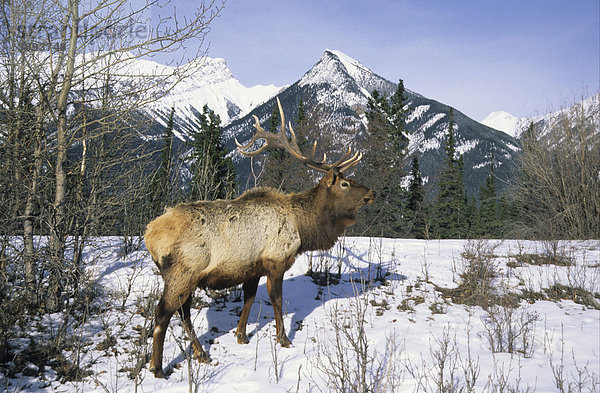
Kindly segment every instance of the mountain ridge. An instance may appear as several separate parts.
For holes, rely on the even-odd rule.
[[[540,136],[544,136],[547,131],[547,127],[570,111],[575,107],[579,107],[584,112],[585,116],[590,116],[597,115],[596,110],[600,101],[600,92],[589,97],[580,99],[578,102],[574,102],[572,105],[566,106],[561,109],[536,116],[528,118],[518,118],[505,111],[498,111],[490,113],[481,123],[490,127],[504,132],[517,138],[521,138],[524,132],[530,124],[534,124],[539,130]]]
[[[327,49],[316,63],[297,81],[281,91],[279,96],[287,119],[296,119],[299,99],[315,112],[322,112],[326,114],[320,126],[328,135],[321,135],[322,139],[336,141],[345,146],[352,146],[359,150],[368,149],[367,123],[365,114],[368,100],[373,89],[377,89],[384,95],[389,96],[396,90],[396,84],[376,74],[359,62],[340,51]],[[457,126],[455,133],[458,152],[463,154],[465,163],[465,182],[469,195],[476,195],[490,172],[490,164],[494,161],[496,175],[502,184],[512,176],[514,157],[519,148],[519,142],[511,136],[482,124],[468,117],[458,110],[453,109]],[[423,177],[434,184],[444,161],[444,146],[448,125],[449,106],[406,89],[407,104],[412,110],[406,124],[409,140],[408,156],[416,155],[420,157]],[[247,176],[248,159],[235,152],[234,136],[241,142],[249,139],[254,132],[252,115],[257,115],[262,125],[269,118],[275,107],[275,99],[271,98],[225,127],[226,145],[232,150],[231,154],[242,177]],[[329,145],[330,150],[341,152],[340,147]]]
[[[265,85],[258,85],[247,87],[240,83],[232,74],[223,58],[213,58],[205,57],[203,66],[199,67],[198,72],[176,85],[173,90],[152,104],[149,108],[149,113],[157,115],[157,119],[162,125],[166,125],[166,118],[174,106],[176,115],[181,119],[193,119],[196,112],[200,112],[205,104],[220,117],[223,126],[244,115],[262,102],[272,97],[285,86]]]

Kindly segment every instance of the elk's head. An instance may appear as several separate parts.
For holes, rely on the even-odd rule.
[[[289,124],[291,139],[287,137],[285,127],[285,117],[279,99],[277,99],[281,122],[280,132],[275,133],[267,132],[260,126],[259,119],[254,115],[256,132],[249,142],[243,145],[236,140],[239,152],[247,156],[254,156],[261,153],[268,147],[286,150],[294,157],[309,167],[325,174],[317,186],[325,196],[327,209],[336,215],[343,218],[347,225],[351,225],[355,220],[358,209],[367,203],[371,203],[374,198],[374,192],[367,187],[345,177],[343,173],[358,164],[362,157],[360,152],[353,154],[350,147],[340,159],[332,163],[328,163],[325,153],[320,161],[315,159],[317,142],[315,141],[310,155],[304,155],[297,144],[297,139],[291,124]],[[247,151],[254,143],[259,138],[265,139],[266,143],[254,151]]]
[[[334,169],[330,169],[320,181],[318,186],[325,191],[326,199],[329,205],[329,209],[337,216],[344,217],[347,221],[346,225],[350,225],[354,223],[359,208],[366,204],[373,202],[374,196],[374,192],[368,188],[351,179],[345,177],[342,172],[338,172]]]

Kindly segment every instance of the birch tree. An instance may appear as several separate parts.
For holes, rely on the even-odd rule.
[[[171,13],[169,3],[158,0],[132,3],[124,0],[105,0],[85,2],[80,0],[19,0],[3,2],[0,31],[3,36],[0,97],[3,110],[0,148],[9,154],[2,167],[3,179],[13,179],[19,186],[7,193],[6,231],[22,231],[25,245],[24,262],[27,279],[31,287],[36,286],[35,261],[42,260],[48,270],[45,299],[48,310],[58,310],[68,294],[63,293],[64,287],[77,282],[79,271],[76,263],[85,239],[91,232],[92,224],[109,215],[118,215],[110,209],[123,207],[140,195],[136,182],[143,181],[145,168],[141,161],[151,159],[151,153],[134,148],[129,138],[140,132],[137,122],[153,120],[140,115],[141,110],[167,94],[179,83],[201,67],[205,48],[203,41],[223,5],[211,1],[199,3],[197,11],[181,20],[175,12]],[[135,62],[166,54],[172,59],[169,65],[140,69]],[[33,236],[35,229],[48,236],[47,252],[42,256],[34,247]],[[66,259],[67,239],[74,239],[75,252]],[[119,173],[117,169],[125,164],[140,171]],[[116,138],[117,133],[128,138]]]

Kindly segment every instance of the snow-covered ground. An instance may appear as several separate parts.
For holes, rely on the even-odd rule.
[[[600,245],[599,241],[550,243],[515,241],[423,240],[344,238],[330,251],[301,255],[284,278],[284,316],[286,331],[294,346],[286,349],[276,345],[273,315],[263,278],[249,318],[249,345],[238,345],[234,334],[242,305],[239,289],[211,296],[198,289],[195,297],[206,306],[192,309],[192,320],[200,340],[212,359],[208,365],[186,360],[187,342],[179,318],[173,317],[165,340],[164,367],[169,379],[155,379],[142,360],[151,349],[151,338],[144,344],[140,337],[151,329],[151,321],[146,316],[163,284],[145,248],[123,255],[120,238],[96,239],[86,250],[86,263],[92,278],[103,290],[102,303],[83,325],[73,326],[72,335],[79,338],[79,347],[63,355],[93,373],[80,382],[60,382],[49,367],[42,377],[17,374],[10,381],[0,374],[0,385],[9,391],[112,392],[130,391],[199,392],[300,392],[367,391],[390,392],[453,391],[498,392],[557,392],[562,381],[563,391],[600,392],[600,310],[567,300],[553,301],[521,298],[518,308],[495,306],[486,309],[454,303],[435,288],[457,288],[466,267],[480,251],[497,274],[492,280],[496,293],[535,293],[560,282],[569,287],[582,287],[591,293],[600,294]],[[570,266],[518,264],[515,256],[546,253],[554,245],[574,262]],[[305,275],[311,262],[315,271],[341,272],[340,280],[323,276],[321,282]],[[61,321],[57,314],[42,323],[48,327]],[[139,373],[132,372],[138,363],[144,365]]]

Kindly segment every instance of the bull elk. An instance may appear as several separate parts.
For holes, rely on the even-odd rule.
[[[306,251],[330,249],[347,226],[354,224],[358,208],[373,201],[374,193],[368,188],[344,177],[343,173],[357,164],[362,156],[358,153],[351,155],[351,148],[336,162],[326,164],[326,158],[315,160],[316,141],[309,156],[303,155],[297,144],[296,137],[290,123],[291,141],[286,135],[284,114],[278,99],[282,127],[278,133],[266,132],[260,125],[258,118],[254,115],[256,132],[247,144],[242,145],[236,140],[239,152],[247,156],[257,155],[269,147],[283,149],[312,169],[326,173],[314,188],[295,194],[285,194],[269,188],[254,188],[233,200],[200,201],[178,204],[148,224],[145,234],[146,245],[164,280],[163,294],[157,306],[150,369],[156,377],[165,377],[162,368],[163,349],[166,330],[173,314],[177,310],[182,318],[185,330],[190,339],[195,358],[202,362],[210,360],[194,333],[190,317],[190,308],[193,291],[197,288],[222,289],[242,284],[244,303],[236,332],[237,343],[248,343],[246,326],[251,306],[254,300],[260,277],[267,276],[266,286],[273,307],[276,327],[276,339],[283,348],[291,344],[285,332],[282,315],[282,286],[284,273],[292,266],[297,255]],[[249,150],[258,138],[266,139],[264,145],[253,151]]]

